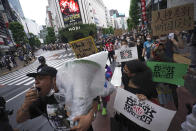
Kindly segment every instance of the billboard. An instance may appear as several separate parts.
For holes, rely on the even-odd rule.
[[[65,26],[66,27],[70,25],[72,25],[82,22],[82,20],[80,10],[78,0],[59,0],[60,9],[62,14],[63,19]]]

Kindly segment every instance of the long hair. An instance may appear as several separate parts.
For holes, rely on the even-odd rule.
[[[130,77],[130,79],[133,83],[135,85],[140,89],[144,91],[147,96],[148,94],[148,97],[155,97],[153,98],[157,97],[157,93],[155,87],[155,86],[152,80],[152,72],[150,68],[148,67],[147,66],[147,65],[142,62],[138,60],[131,60],[133,61],[128,61],[126,64],[130,72],[135,74],[134,76]]]

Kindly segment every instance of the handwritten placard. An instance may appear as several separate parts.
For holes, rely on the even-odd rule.
[[[184,5],[171,8],[164,9],[157,11],[153,11],[152,14],[152,24],[153,36],[157,36],[167,34],[175,31],[176,30],[181,31],[185,30],[189,30],[194,29],[194,4],[188,4]]]
[[[69,43],[71,46],[77,58],[81,58],[97,53],[97,49],[94,42],[93,38],[90,36],[88,37],[74,41],[73,41]]]
[[[114,108],[119,112],[125,116],[129,119],[142,127],[143,127],[151,131],[167,131],[168,127],[169,127],[170,123],[174,116],[176,112],[177,111],[172,111],[159,106],[155,104],[148,100],[142,101],[139,100],[136,95],[133,94],[121,88],[118,88],[117,91],[116,98],[115,96]]]
[[[152,70],[153,76],[153,81],[156,82],[160,82],[172,84],[184,86],[184,80],[183,78],[187,72],[188,66],[187,64],[172,63],[162,62],[152,62],[148,61],[147,64],[148,67]]]

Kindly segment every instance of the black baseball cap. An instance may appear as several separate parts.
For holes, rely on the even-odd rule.
[[[49,76],[56,77],[57,71],[55,68],[48,66],[44,66],[36,71],[38,72],[36,73],[30,73],[26,75],[30,77],[35,77],[39,75],[40,76]]]

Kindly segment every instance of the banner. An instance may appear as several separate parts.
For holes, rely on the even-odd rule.
[[[70,25],[74,25],[79,23],[83,21],[82,20],[79,6],[78,0],[59,0],[59,4],[63,19],[65,26],[66,27]]]
[[[94,42],[93,38],[90,36],[88,37],[74,41],[73,41],[69,43],[75,53],[76,57],[79,58],[85,57],[93,54],[97,53],[97,49]]]
[[[115,51],[115,53],[117,56],[117,57],[116,61],[119,62],[124,62],[136,59],[138,59],[137,47],[131,47],[133,48],[122,49],[124,50],[120,49]]]
[[[145,24],[147,22],[146,11],[146,1],[145,0],[141,0],[141,4],[142,14],[142,18]]]
[[[172,111],[159,106],[147,100],[143,101],[140,101],[137,97],[137,96],[121,88],[118,88],[114,104],[114,108],[119,112],[125,116],[129,119],[142,127],[143,127],[151,131],[167,131],[168,127],[169,127],[170,123],[174,116],[176,112],[177,111]]]
[[[188,66],[189,65],[176,63],[159,62],[158,62],[149,62],[148,60],[147,65],[152,71],[153,75],[153,81],[155,82],[159,82],[172,84],[177,85],[184,86],[184,82],[183,75],[184,77],[187,72]]]
[[[153,36],[157,36],[167,34],[175,31],[176,30],[181,31],[185,30],[189,30],[194,29],[194,4],[186,4],[186,5],[174,7],[172,8],[163,9],[158,11],[153,11],[152,14],[152,24]]]

